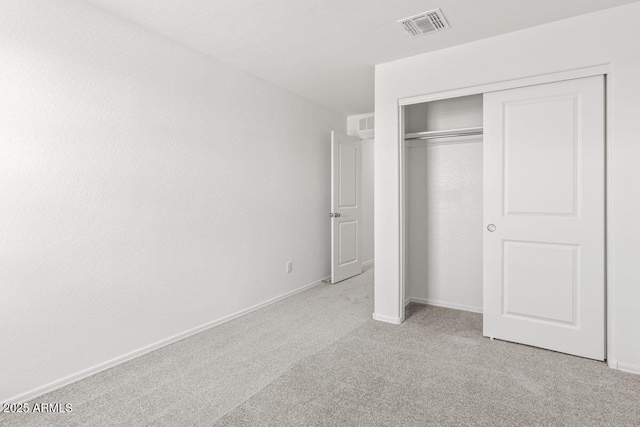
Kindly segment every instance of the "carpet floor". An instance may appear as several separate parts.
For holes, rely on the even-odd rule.
[[[74,412],[61,414],[0,414],[1,426],[37,426],[112,425],[135,426],[424,426],[432,425],[541,426],[640,426],[640,376],[609,369],[604,363],[482,337],[482,315],[430,306],[410,304],[405,324],[399,326],[372,321],[373,271],[369,269],[359,276],[336,285],[321,285],[243,317],[211,329],[38,398],[34,402],[72,402]]]

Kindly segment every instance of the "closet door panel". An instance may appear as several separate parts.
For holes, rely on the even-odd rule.
[[[508,102],[504,104],[504,130],[503,141],[504,157],[503,162],[505,191],[503,195],[504,213],[508,215],[575,215],[578,155],[580,102],[579,94],[571,94],[567,96],[554,97],[546,97],[530,100]]]
[[[605,302],[604,133],[604,78],[600,76],[489,93],[484,96],[484,216],[485,223],[484,248],[484,335],[600,360],[605,358],[604,313]]]

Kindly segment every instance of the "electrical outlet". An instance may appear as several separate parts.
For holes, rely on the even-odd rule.
[[[286,273],[291,273],[292,271],[292,261],[287,261],[286,266]]]

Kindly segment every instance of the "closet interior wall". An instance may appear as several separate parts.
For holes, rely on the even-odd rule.
[[[404,196],[405,220],[405,293],[406,303],[410,301],[480,312],[482,311],[483,245],[482,135],[405,141],[405,192]],[[451,130],[463,128],[482,127],[482,95],[474,95],[406,106],[404,112],[405,135],[420,132]]]

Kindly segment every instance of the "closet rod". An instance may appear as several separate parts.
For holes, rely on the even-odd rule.
[[[472,128],[465,128],[448,130],[434,131],[411,133],[405,134],[405,140],[422,140],[442,138],[459,137],[466,136],[483,135],[483,127],[474,127]]]

